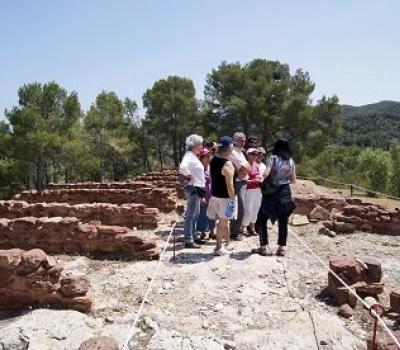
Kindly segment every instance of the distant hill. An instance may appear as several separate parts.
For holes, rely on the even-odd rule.
[[[400,141],[400,102],[392,101],[382,101],[377,103],[360,106],[342,105],[343,127],[343,133],[340,142],[345,145],[355,145],[369,147],[378,147],[387,149],[393,141]]]

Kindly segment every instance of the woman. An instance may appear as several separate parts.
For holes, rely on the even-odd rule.
[[[200,203],[201,199],[205,194],[205,184],[204,167],[198,157],[203,147],[203,139],[200,135],[192,134],[186,140],[186,152],[180,165],[180,173],[188,179],[184,187],[185,194],[187,201],[185,213],[184,232],[185,248],[199,248],[203,241],[196,236],[196,224],[200,211]]]
[[[261,168],[258,162],[258,150],[255,148],[250,148],[246,151],[247,159],[250,165],[250,170],[248,174],[248,178],[244,198],[244,207],[243,226],[248,228],[248,236],[256,235],[255,228],[255,224],[257,219],[257,215],[261,205],[262,194],[261,191],[261,185],[263,178],[263,176],[261,172]]]
[[[264,162],[265,160],[266,155],[266,151],[263,147],[259,147],[257,148],[258,154],[257,161],[259,165],[260,169],[260,173],[263,177],[263,181],[265,179],[266,175],[266,170],[267,168]]]
[[[267,221],[269,218],[273,224],[278,219],[278,248],[276,252],[276,256],[285,256],[285,249],[287,240],[288,228],[288,219],[295,207],[295,204],[291,194],[290,184],[295,184],[296,178],[295,164],[292,158],[292,154],[290,146],[287,140],[280,139],[275,143],[272,155],[268,161],[267,165],[266,176],[271,176],[271,181],[277,189],[271,194],[267,195],[263,195],[261,207],[258,216],[256,224],[256,229],[260,236],[260,247],[252,250],[253,253],[257,253],[261,255],[272,255],[271,251],[268,245]]]
[[[197,221],[197,230],[201,232],[200,237],[201,240],[204,240],[206,236],[206,231],[210,230],[209,231],[209,239],[215,239],[216,237],[214,231],[215,225],[215,221],[208,218],[206,214],[210,197],[211,197],[211,181],[209,169],[210,160],[212,155],[211,151],[207,148],[203,148],[200,152],[199,158],[202,163],[204,167],[205,183],[205,195],[200,204],[200,214]]]

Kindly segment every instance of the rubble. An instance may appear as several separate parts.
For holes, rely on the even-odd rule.
[[[332,257],[329,261],[330,268],[351,288],[356,292],[374,296],[384,293],[384,285],[382,275],[381,264],[377,259],[371,258],[356,259],[351,257],[344,256],[338,257]],[[356,307],[357,299],[330,271],[328,274],[328,284],[331,293],[334,297],[339,306],[347,303],[352,307]]]
[[[43,306],[47,305],[60,306],[84,312],[89,312],[91,308],[92,302],[89,292],[90,285],[87,279],[82,276],[74,276],[64,273],[63,267],[56,262],[53,258],[47,256],[43,250],[37,249],[26,251],[19,249],[11,249],[9,250],[0,250],[0,309],[17,309],[26,308],[32,306]]]
[[[372,232],[380,234],[395,235],[400,235],[400,208],[391,209],[385,208],[379,205],[360,203],[359,204],[345,205],[341,213],[335,213],[330,220],[323,222],[323,225],[329,229],[339,234],[342,233],[352,233],[357,230],[362,231]]]
[[[109,337],[101,336],[97,336],[99,337],[93,337],[82,342],[78,350],[119,350],[118,344],[117,344],[113,338]]]

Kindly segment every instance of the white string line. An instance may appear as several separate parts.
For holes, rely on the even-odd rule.
[[[322,177],[303,177],[303,178],[307,180],[321,180],[345,186],[351,186],[356,189],[371,193],[382,196],[387,198],[396,200],[400,200],[400,198],[395,196],[379,192],[364,188],[360,186],[354,184],[350,184],[337,181],[329,179]],[[301,179],[302,177],[298,177]]]
[[[138,321],[140,317],[147,299],[152,287],[152,285],[157,275],[160,266],[164,255],[168,246],[169,242],[174,231],[176,226],[176,222],[172,222],[172,227],[162,252],[160,256],[152,277],[149,283],[143,298],[140,306],[133,323],[127,338],[122,348],[122,350],[129,350],[128,345],[132,337]]]
[[[370,306],[349,286],[321,259],[308,245],[304,243],[294,231],[289,228],[289,232],[294,235],[294,236],[299,242],[302,245],[333,275],[342,283],[342,285],[346,287],[350,292],[352,294],[369,310]],[[400,350],[400,344],[399,340],[395,337],[393,333],[388,327],[382,319],[379,314],[378,315],[373,309],[372,312],[386,331],[397,346]]]

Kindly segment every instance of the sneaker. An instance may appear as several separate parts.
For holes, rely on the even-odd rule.
[[[194,243],[199,244],[197,245],[202,245],[206,244],[206,241],[200,238],[196,238],[195,240],[194,238]]]
[[[199,249],[201,246],[198,244],[194,242],[190,242],[192,243],[185,243],[185,248],[192,249]]]
[[[217,256],[223,256],[229,253],[224,249],[226,248],[222,247],[218,249],[215,249],[214,251],[214,255]]]

